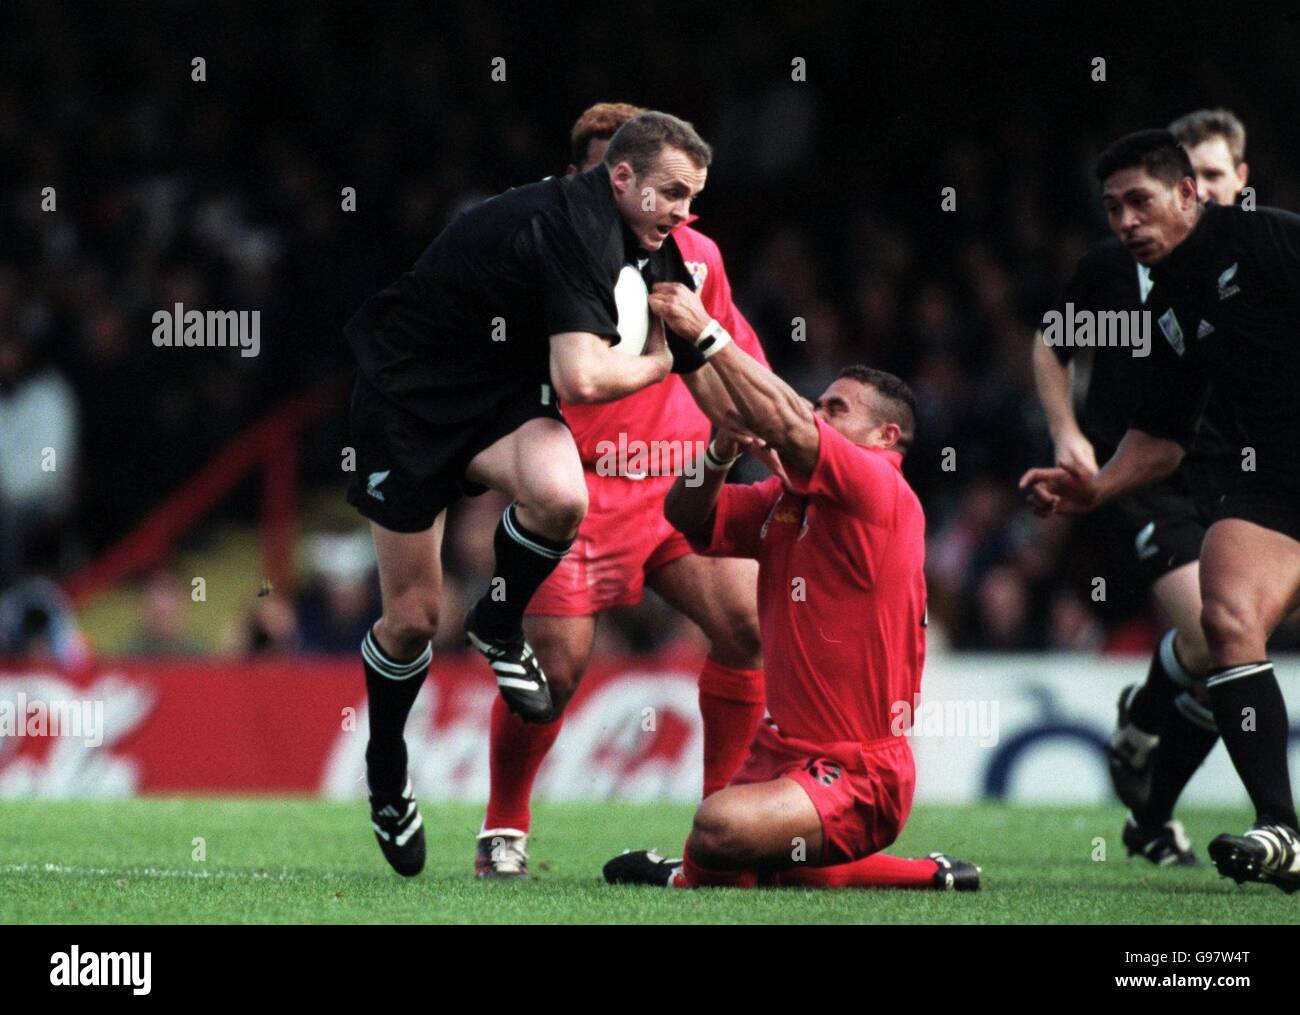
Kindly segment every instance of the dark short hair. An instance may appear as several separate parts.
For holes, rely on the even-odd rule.
[[[897,447],[905,453],[915,439],[917,410],[914,396],[909,386],[896,375],[861,364],[855,364],[843,368],[837,375],[837,379],[848,378],[875,389],[884,417],[881,422],[892,422],[899,426],[900,436]]]
[[[708,168],[712,159],[712,148],[700,138],[691,124],[672,115],[657,111],[646,111],[627,121],[614,133],[606,152],[604,162],[611,169],[621,162],[628,162],[639,176],[649,170],[665,146],[681,149],[699,168]]]
[[[1240,119],[1232,112],[1224,108],[1197,110],[1181,117],[1170,124],[1169,129],[1185,147],[1190,147],[1198,145],[1214,137],[1222,137],[1226,143],[1235,166],[1245,161],[1246,139],[1246,130]]]
[[[1114,173],[1124,169],[1140,167],[1154,178],[1171,187],[1184,177],[1196,177],[1187,153],[1173,133],[1162,129],[1151,129],[1133,133],[1116,140],[1101,153],[1096,162],[1096,179],[1103,184]]]

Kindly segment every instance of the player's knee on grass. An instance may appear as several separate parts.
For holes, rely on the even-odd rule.
[[[1213,595],[1206,598],[1202,610],[1201,623],[1210,655],[1220,666],[1263,659],[1266,636],[1256,612],[1240,597]]]
[[[707,868],[725,869],[748,866],[761,858],[755,855],[754,844],[746,833],[746,821],[741,809],[729,803],[725,791],[707,798],[696,812],[687,846],[693,861]]]

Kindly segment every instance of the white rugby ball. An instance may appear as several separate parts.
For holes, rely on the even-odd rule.
[[[637,356],[642,353],[646,344],[650,325],[650,314],[648,306],[648,290],[640,272],[633,265],[624,265],[614,287],[618,317],[616,322],[621,341],[615,348],[626,355]]]

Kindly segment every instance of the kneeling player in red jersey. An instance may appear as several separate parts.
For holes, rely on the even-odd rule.
[[[698,681],[704,738],[704,796],[724,787],[739,765],[763,713],[763,676],[754,593],[756,568],[751,560],[701,558],[663,517],[663,500],[675,477],[601,468],[611,446],[633,444],[677,449],[692,458],[709,437],[710,422],[696,401],[716,415],[729,403],[707,366],[686,378],[675,375],[635,396],[604,404],[562,406],[578,448],[587,485],[589,507],[572,548],[533,597],[526,611],[525,630],[547,676],[557,719],[544,724],[527,723],[512,713],[501,699],[493,703],[490,731],[490,796],[476,851],[476,874],[487,879],[526,877],[531,794],[536,774],[562,728],[559,716],[573,695],[590,658],[599,614],[613,607],[638,604],[647,585],[701,628],[711,645]],[[708,311],[733,333],[738,346],[765,363],[757,337],[734,303],[718,245],[689,226],[690,216],[671,233]],[[572,129],[573,173],[591,169],[603,159],[614,131],[643,110],[627,104],[601,103],[586,110]],[[644,309],[647,292],[643,284],[638,295]]]
[[[615,857],[603,869],[607,881],[696,887],[768,884],[834,887],[883,886],[976,889],[979,868],[941,854],[914,860],[882,854],[903,829],[913,798],[915,768],[909,741],[891,730],[891,706],[919,692],[925,651],[924,515],[918,499],[900,472],[903,455],[915,436],[915,406],[908,386],[891,374],[861,366],[845,368],[811,409],[795,392],[736,345],[686,286],[656,284],[649,303],[680,336],[698,336],[697,345],[717,371],[736,406],[735,431],[722,431],[706,453],[703,484],[693,487],[679,478],[665,501],[666,516],[702,554],[759,560],[758,606],[764,652],[768,714],[730,786],[703,800],[680,860],[666,860],[645,851]],[[748,443],[777,473],[759,484],[724,485],[725,472]]]

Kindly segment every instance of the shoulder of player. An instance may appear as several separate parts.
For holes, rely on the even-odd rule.
[[[444,234],[454,242],[480,244],[495,244],[506,238],[532,228],[540,217],[556,217],[563,204],[560,181],[553,177],[513,187],[463,209],[451,222]]]
[[[1206,208],[1205,215],[1212,216],[1211,223],[1217,228],[1230,230],[1234,235],[1249,239],[1262,234],[1270,235],[1276,232],[1300,230],[1300,215],[1285,209],[1264,205],[1253,209],[1246,209],[1236,205],[1226,206],[1211,205]]]
[[[1300,215],[1281,208],[1261,206],[1253,209],[1210,204],[1205,211],[1206,238],[1201,246],[1216,253],[1202,259],[1202,267],[1220,278],[1220,288],[1229,280],[1222,273],[1231,272],[1241,278],[1250,275],[1265,281],[1267,286],[1281,286],[1291,292],[1300,273]]]
[[[581,227],[598,223],[615,225],[619,219],[607,171],[602,164],[590,170],[571,176],[560,178],[557,182],[557,206],[568,217]]]
[[[535,229],[539,224],[571,249],[585,251],[594,263],[616,270],[622,259],[621,221],[608,186],[607,177],[593,171],[566,177],[550,177],[533,186],[547,185],[546,189],[537,191],[525,225]]]

